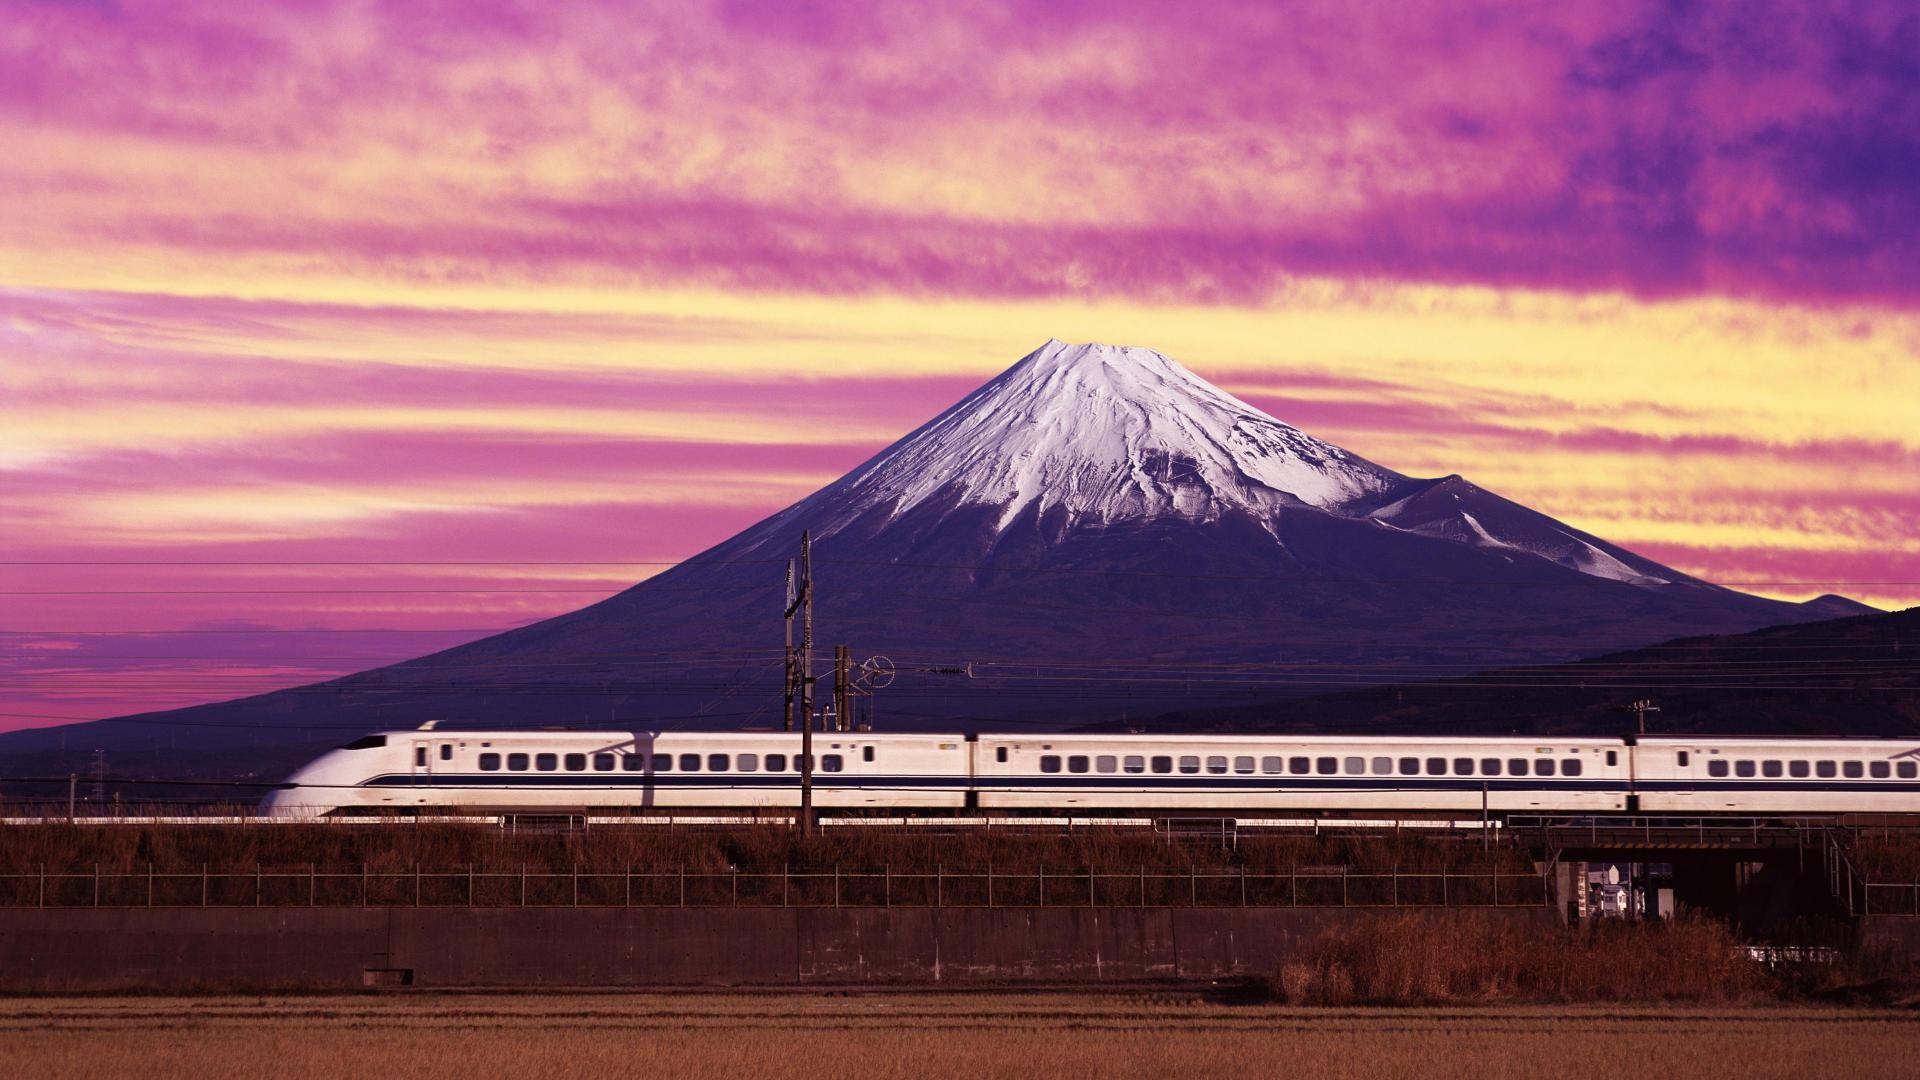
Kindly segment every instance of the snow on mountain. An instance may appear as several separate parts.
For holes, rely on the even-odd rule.
[[[1174,360],[1152,349],[1052,340],[837,482],[780,515],[769,524],[803,523],[823,539],[877,515],[888,522],[929,509],[942,516],[966,508],[989,508],[996,532],[1029,515],[1058,514],[1062,530],[1172,519],[1211,524],[1230,514],[1253,521],[1278,543],[1284,513],[1316,512],[1478,548],[1544,560],[1586,575],[1635,585],[1704,584],[1478,488],[1455,475],[1432,481],[1407,477],[1288,425],[1202,379]]]
[[[821,494],[837,510],[837,520],[819,523],[818,534],[829,535],[867,511],[883,507],[895,518],[937,497],[953,504],[996,506],[1000,528],[1031,511],[1065,510],[1069,526],[1171,517],[1210,522],[1235,509],[1264,521],[1279,509],[1304,505],[1328,510],[1405,482],[1406,478],[1289,426],[1203,380],[1176,362],[1152,349],[1051,341]]]

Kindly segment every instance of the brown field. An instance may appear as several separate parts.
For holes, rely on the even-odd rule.
[[[21,998],[0,1000],[0,1050],[15,1077],[132,1077],[377,1076],[387,1080],[473,1075],[552,1077],[964,1077],[968,1078],[1293,1076],[1330,1077],[1558,1077],[1624,1069],[1633,1075],[1700,1077],[1913,1076],[1920,1013],[1831,1009],[1545,1008],[1311,1009],[1213,1004],[1178,994],[965,994],[484,996],[427,994],[285,998]]]

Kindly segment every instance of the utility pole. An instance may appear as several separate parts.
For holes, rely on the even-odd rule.
[[[98,804],[105,803],[105,794],[106,754],[105,749],[96,749],[92,769],[92,801]]]
[[[786,578],[784,618],[785,626],[785,645],[783,655],[784,677],[784,726],[786,731],[791,732],[795,730],[797,691],[797,667],[794,646],[794,615],[798,606],[796,590],[794,561],[789,559],[786,569]]]
[[[802,836],[810,837],[814,831],[813,788],[814,759],[812,741],[815,685],[811,665],[813,641],[813,606],[811,568],[811,544],[810,531],[803,531],[801,543],[799,602],[802,613],[802,635],[800,649],[798,680],[800,692],[801,752],[801,789],[800,828]]]
[[[1660,708],[1649,699],[1638,699],[1627,707],[1637,715],[1637,729],[1639,734],[1644,735],[1646,731],[1646,714],[1650,712],[1661,712]]]
[[[852,666],[849,647],[845,645],[835,646],[835,660],[833,698],[836,722],[834,727],[839,731],[852,731],[854,727],[850,710],[850,687]]]

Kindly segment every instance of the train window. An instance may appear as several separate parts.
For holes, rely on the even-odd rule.
[[[1284,771],[1284,759],[1277,756],[1266,756],[1261,758],[1261,772],[1270,775],[1279,774]]]
[[[1115,773],[1118,768],[1118,758],[1113,755],[1096,755],[1095,760],[1095,768],[1097,772],[1105,774]]]
[[[1788,772],[1790,776],[1797,778],[1806,778],[1810,776],[1811,770],[1810,763],[1803,760],[1795,760],[1788,763]]]
[[[1473,775],[1475,770],[1473,758],[1453,758],[1453,770],[1456,775]]]
[[[718,772],[725,772],[730,770],[730,755],[722,753],[716,753],[707,755],[707,767],[709,771]]]
[[[540,753],[535,755],[535,767],[537,771],[549,772],[554,771],[558,768],[558,755],[551,753]]]
[[[1707,763],[1707,769],[1709,776],[1723,778],[1729,775],[1729,763],[1723,759],[1710,759]]]
[[[842,772],[844,766],[842,755],[836,754],[826,754],[821,757],[821,768],[823,772],[832,773]]]
[[[1256,771],[1254,756],[1235,756],[1233,763],[1234,772],[1238,774],[1251,774]]]
[[[529,764],[529,756],[524,753],[512,753],[507,756],[507,766],[510,771],[527,771]]]
[[[1885,761],[1877,761],[1869,763],[1869,775],[1876,779],[1885,779],[1890,777],[1891,773],[1890,763]]]
[[[1007,747],[996,747],[995,756],[996,762],[1001,763],[1006,763],[1009,759],[1009,752]]]
[[[1676,756],[1678,766],[1683,767],[1689,766],[1690,760],[1690,752],[1685,750],[1679,750]],[[1617,765],[1617,755],[1615,751],[1609,750],[1607,753],[1607,762],[1609,766]]]
[[[875,761],[876,753],[876,747],[869,745],[862,748],[862,760],[866,762],[871,762]]]
[[[797,773],[807,772],[809,760],[807,755],[799,754],[794,754],[792,762],[792,768]]]
[[[1814,763],[1815,775],[1820,778],[1834,778],[1837,774],[1837,768],[1836,763],[1830,760],[1821,760]]]
[[[1209,755],[1206,760],[1206,771],[1210,774],[1224,774],[1228,772],[1229,765],[1227,757],[1223,755]]]
[[[1316,761],[1316,773],[1326,775],[1337,773],[1337,759],[1333,757],[1318,757]]]
[[[1897,776],[1902,779],[1915,779],[1920,773],[1920,765],[1913,761],[1901,761],[1896,763]]]
[[[678,756],[678,766],[680,771],[687,772],[699,772],[701,767],[701,759],[698,753],[683,753]]]
[[[765,755],[764,765],[767,772],[784,772],[787,767],[787,756],[783,754],[770,753]]]
[[[1410,757],[1404,757],[1399,759],[1399,772],[1403,775],[1417,775],[1419,771],[1419,759]]]
[[[672,754],[656,753],[651,756],[651,770],[656,773],[673,772],[673,758]]]
[[[754,772],[758,770],[760,762],[758,754],[748,753],[743,753],[736,756],[736,765],[738,770],[744,772]]]
[[[1734,763],[1735,776],[1746,778],[1753,777],[1756,773],[1756,764],[1750,760],[1739,760]]]
[[[1446,771],[1446,759],[1437,757],[1430,757],[1425,760],[1425,770],[1428,775],[1444,775]]]
[[[586,767],[586,755],[581,753],[569,753],[564,756],[565,767],[567,771],[584,771]]]
[[[642,754],[623,754],[621,762],[622,770],[628,772],[640,772],[644,771],[646,759]]]
[[[615,756],[610,753],[596,753],[593,757],[593,770],[603,772],[615,770]]]
[[[1564,776],[1578,776],[1582,774],[1583,770],[1583,762],[1578,759],[1569,758],[1564,762],[1562,771]]]
[[[1776,759],[1768,759],[1761,762],[1761,771],[1763,776],[1771,778],[1778,778],[1784,774],[1783,763]]]
[[[1607,767],[1614,767],[1618,765],[1618,752],[1614,750],[1608,750],[1605,755]],[[1683,766],[1687,765],[1689,761],[1689,755],[1687,751],[1681,751],[1679,755],[1679,764]]]
[[[439,756],[442,761],[451,760],[453,755],[453,748],[452,744],[446,744],[442,743],[439,748],[440,752]]]
[[[1044,774],[1056,774],[1060,772],[1062,767],[1060,755],[1041,755],[1039,762],[1039,771]]]
[[[424,767],[428,764],[427,755],[427,749],[424,746],[415,748],[415,767]]]
[[[1146,762],[1144,756],[1138,755],[1126,755],[1123,760],[1123,770],[1129,774],[1140,774],[1146,772]]]
[[[1303,756],[1290,757],[1288,764],[1290,774],[1307,774],[1310,770],[1310,759]]]
[[[1482,775],[1497,776],[1502,775],[1502,760],[1497,758],[1483,758],[1480,762]]]
[[[1151,758],[1151,771],[1156,774],[1167,774],[1173,772],[1173,760],[1171,756],[1157,755]]]
[[[1072,755],[1067,758],[1067,768],[1070,773],[1084,774],[1090,771],[1090,761],[1087,755]]]
[[[1862,763],[1857,761],[1842,762],[1842,773],[1845,778],[1858,779],[1864,775],[1864,768]]]
[[[1528,759],[1522,758],[1510,758],[1507,762],[1509,774],[1515,776],[1525,776],[1529,771]]]
[[[1534,775],[1545,777],[1554,776],[1556,772],[1556,760],[1551,758],[1535,758],[1533,764]]]
[[[1181,755],[1178,763],[1179,771],[1184,774],[1197,774],[1200,770],[1200,757],[1193,755]]]
[[[498,771],[501,766],[501,756],[497,753],[482,753],[479,757],[478,765],[480,770],[489,772]]]
[[[1344,759],[1343,766],[1343,771],[1349,774],[1358,775],[1364,775],[1366,770],[1366,763],[1364,758],[1356,756],[1349,756]]]
[[[1376,775],[1391,775],[1393,771],[1393,760],[1388,757],[1374,757],[1372,761],[1372,773]]]

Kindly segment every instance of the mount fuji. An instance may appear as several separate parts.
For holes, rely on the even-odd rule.
[[[1732,632],[1872,610],[1837,597],[1799,605],[1742,594],[1686,575],[1484,490],[1460,477],[1410,478],[1278,421],[1150,349],[1051,341],[841,479],[709,550],[593,606],[417,660],[310,686],[229,702],[94,724],[89,745],[131,748],[189,744],[264,763],[262,742],[280,740],[289,763],[306,750],[303,729],[340,742],[342,724],[368,731],[419,724],[777,727],[785,572],[804,531],[812,533],[818,641],[891,657],[901,676],[872,700],[881,728],[1057,727],[1583,657],[1682,636]],[[7,750],[50,745],[54,728],[0,738]]]

